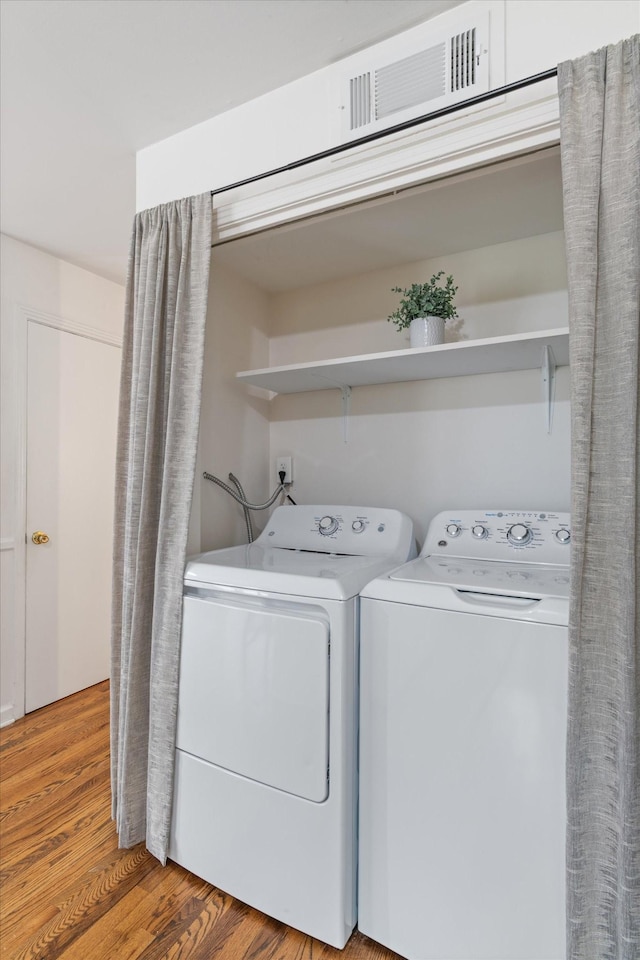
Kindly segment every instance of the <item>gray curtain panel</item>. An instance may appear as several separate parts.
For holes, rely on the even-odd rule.
[[[565,227],[569,282],[572,427],[572,548],[567,792],[567,955],[570,960],[635,960],[640,956],[639,715],[640,670],[639,627],[639,517],[640,185],[640,35],[558,67]]]
[[[117,449],[112,634],[111,717],[112,808],[122,848],[146,840],[147,847],[162,863],[166,862],[171,817],[183,579],[189,517],[194,481],[200,405],[212,227],[211,196],[207,194],[164,205],[138,214],[134,222],[128,271]]]

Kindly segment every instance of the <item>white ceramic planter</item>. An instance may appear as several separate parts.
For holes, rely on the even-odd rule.
[[[416,318],[411,321],[410,328],[410,345],[412,348],[417,347],[423,347],[441,344],[444,342],[445,323],[444,319],[437,317],[425,317],[423,318]]]

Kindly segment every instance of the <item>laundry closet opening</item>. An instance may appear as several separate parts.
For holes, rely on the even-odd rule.
[[[489,503],[569,509],[569,386],[566,359],[558,358],[549,433],[540,365],[524,370],[503,365],[500,372],[461,374],[355,386],[350,395],[347,441],[343,427],[343,395],[339,387],[314,391],[307,382],[299,392],[273,394],[236,378],[239,372],[409,349],[408,341],[387,319],[400,298],[391,288],[407,287],[441,270],[455,278],[459,318],[447,323],[445,343],[470,343],[491,338],[512,338],[567,328],[567,292],[559,147],[552,147],[319,215],[215,245],[212,251],[198,471],[192,514],[190,552],[243,542],[246,530],[241,508],[223,491],[201,479],[203,469],[225,479],[230,471],[240,478],[249,500],[262,502],[276,485],[275,460],[284,455],[294,457],[293,498],[302,503],[378,504],[409,513],[421,540],[431,517],[453,503],[471,508]],[[544,335],[533,343],[542,365]]]

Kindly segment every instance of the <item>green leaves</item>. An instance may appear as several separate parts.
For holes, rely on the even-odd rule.
[[[434,316],[447,320],[458,316],[457,310],[453,302],[458,287],[454,285],[453,277],[448,274],[444,285],[439,283],[441,277],[445,275],[444,270],[432,276],[429,282],[421,284],[413,284],[407,289],[396,287],[392,288],[394,292],[400,293],[404,296],[398,307],[387,319],[395,324],[399,331],[409,327],[413,319],[421,317]]]

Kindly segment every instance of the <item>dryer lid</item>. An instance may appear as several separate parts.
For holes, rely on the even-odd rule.
[[[265,546],[255,543],[205,553],[188,561],[185,573],[185,583],[189,585],[208,586],[223,585],[239,588],[266,591],[297,596],[345,600],[357,595],[369,580],[386,572],[401,561],[390,562],[387,558],[337,555]]]
[[[299,596],[344,600],[356,596],[370,580],[416,556],[412,521],[404,514],[394,509],[327,505],[278,506],[255,543],[212,551],[190,559],[185,572],[185,583],[195,585],[219,585]]]

